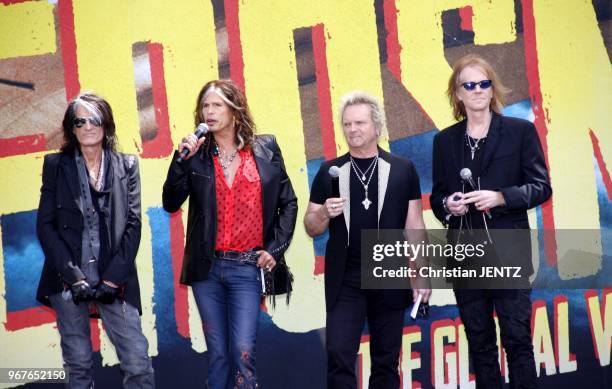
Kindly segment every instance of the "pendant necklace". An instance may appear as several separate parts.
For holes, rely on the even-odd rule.
[[[466,133],[466,140],[468,147],[469,147],[471,156],[471,160],[473,160],[475,156],[475,152],[479,149],[480,143],[480,142],[484,143],[486,137],[479,138],[479,139],[472,138]],[[474,143],[472,146],[472,139],[474,139]]]
[[[488,128],[488,125],[484,127],[483,128],[481,132],[481,137],[477,139],[478,138],[473,138],[469,135],[468,134],[469,130],[466,124],[466,130],[465,135],[467,144],[470,150],[471,156],[471,160],[473,160],[475,156],[475,152],[479,149],[479,144],[482,140],[483,144],[487,136],[483,136]],[[472,143],[472,138],[474,141],[473,145]]]
[[[374,159],[368,168],[365,173],[361,171],[355,162],[352,156],[350,156],[350,162],[354,172],[356,175],[359,181],[363,187],[365,192],[365,198],[361,203],[367,211],[372,203],[370,199],[369,201],[368,194],[368,186],[372,178],[373,174],[376,169],[378,158],[377,154]],[[372,168],[369,177],[366,182],[366,172]]]
[[[373,167],[375,162],[377,159],[378,158],[374,158],[364,173],[355,162],[353,165],[356,170],[356,175],[357,173],[358,177],[361,177],[361,181],[364,182],[366,181],[366,177],[368,173],[369,169]],[[352,157],[351,158],[351,162],[353,162]]]

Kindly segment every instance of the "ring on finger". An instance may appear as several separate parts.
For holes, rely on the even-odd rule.
[[[335,203],[334,205],[333,203],[331,206],[332,209],[335,209],[336,207]]]

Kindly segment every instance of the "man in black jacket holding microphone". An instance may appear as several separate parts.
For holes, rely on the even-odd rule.
[[[469,351],[473,361],[477,388],[502,388],[502,381],[498,359],[493,311],[497,314],[501,332],[501,341],[507,353],[511,388],[536,388],[536,374],[530,326],[531,316],[530,291],[527,280],[533,272],[527,210],[541,204],[549,198],[552,192],[542,148],[534,125],[528,121],[501,116],[501,111],[505,89],[491,66],[483,59],[474,55],[467,55],[456,62],[449,83],[448,94],[455,118],[461,121],[437,134],[433,146],[433,186],[430,201],[436,217],[449,227],[449,240],[453,243],[465,228],[486,233],[493,244],[491,252],[500,265],[517,265],[521,270],[521,282],[513,281],[518,289],[509,289],[506,278],[506,289],[499,290],[504,284],[487,284],[484,279],[472,280],[455,289],[455,295],[468,340]],[[484,284],[489,289],[476,289]]]

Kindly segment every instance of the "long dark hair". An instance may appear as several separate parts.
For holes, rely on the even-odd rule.
[[[108,102],[100,96],[89,92],[86,92],[79,95],[70,102],[67,108],[62,122],[64,142],[61,147],[61,151],[67,153],[72,152],[76,149],[80,149],[80,145],[74,131],[74,121],[76,117],[76,111],[79,106],[83,107],[93,116],[99,119],[104,130],[103,148],[107,150],[115,151],[117,146],[116,130],[112,110]]]
[[[249,149],[253,144],[255,129],[255,125],[247,103],[246,97],[240,88],[231,79],[223,79],[219,80],[212,80],[205,84],[198,95],[196,103],[196,108],[194,112],[194,125],[205,122],[203,111],[204,99],[211,93],[216,93],[229,107],[235,120],[236,136],[235,143],[241,149]],[[209,153],[211,150],[211,141],[212,137],[207,137],[203,145],[204,152]]]

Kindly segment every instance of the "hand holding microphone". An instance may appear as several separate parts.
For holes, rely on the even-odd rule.
[[[459,192],[456,192],[446,197],[446,207],[451,214],[455,216],[461,216],[467,213],[468,209],[466,205],[462,203],[463,193]]]
[[[460,172],[461,179],[472,187],[473,191],[463,195],[462,203],[467,205],[473,203],[476,209],[483,211],[490,220],[492,217],[490,211],[490,209],[498,206],[505,205],[505,200],[501,192],[488,190],[480,190],[475,184],[473,180],[471,171],[467,168],[463,168]]]
[[[340,169],[336,166],[331,166],[328,171],[331,178],[332,193],[330,198],[328,198],[322,208],[326,218],[333,218],[339,215],[343,212],[344,205],[346,200],[340,197],[339,188],[339,181]]]
[[[209,127],[204,123],[200,123],[195,130],[194,134],[190,134],[183,138],[181,142],[178,147],[179,155],[176,161],[180,163],[192,157],[198,150],[204,141],[206,133],[209,131]]]

